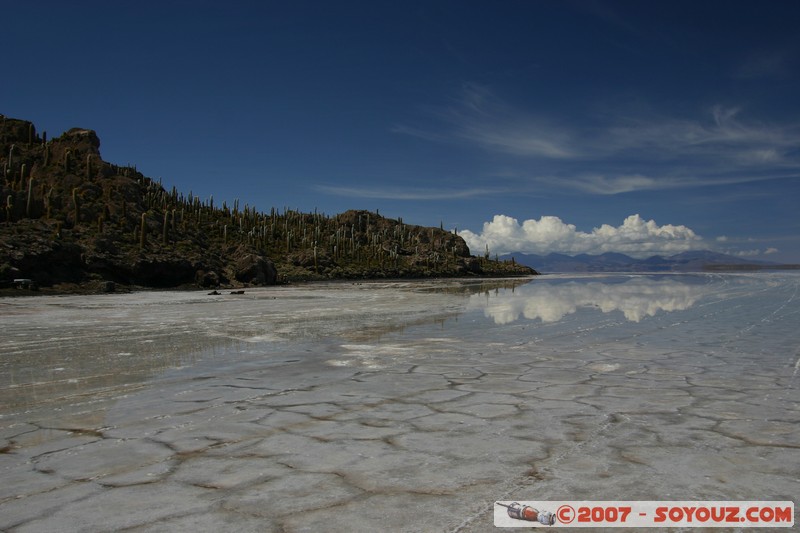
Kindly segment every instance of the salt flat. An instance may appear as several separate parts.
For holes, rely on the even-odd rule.
[[[791,273],[548,276],[532,280],[335,283],[247,290],[244,295],[209,296],[204,292],[147,292],[131,294],[0,299],[0,476],[0,529],[8,531],[491,531],[495,500],[798,500],[800,484],[800,276]]]

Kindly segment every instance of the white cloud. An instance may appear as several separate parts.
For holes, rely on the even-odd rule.
[[[601,195],[613,195],[626,192],[676,189],[696,187],[730,185],[782,179],[796,176],[796,174],[777,173],[757,176],[752,174],[740,176],[690,177],[651,177],[638,174],[634,175],[618,175],[610,176],[591,174],[577,175],[569,179],[546,177],[532,177],[536,182],[576,190],[582,192]],[[719,201],[727,201],[727,197],[718,196]]]
[[[664,189],[679,186],[666,180],[660,180],[638,174],[636,175],[628,175],[612,176],[594,175],[578,176],[568,180],[562,180],[562,185],[571,188],[585,192],[596,194],[605,194],[609,195],[640,190],[647,190]]]
[[[458,134],[463,138],[474,142],[487,148],[516,155],[529,156],[537,156],[556,159],[567,159],[575,157],[576,153],[564,143],[554,138],[553,133],[548,134],[547,129],[537,125],[522,126],[506,131],[496,128],[486,128],[480,125],[466,125]]]
[[[449,189],[401,188],[392,187],[382,188],[347,187],[341,186],[316,185],[315,190],[327,194],[357,198],[384,199],[416,201],[432,201],[468,198],[507,193],[505,188],[483,188]]]
[[[463,141],[488,151],[499,152],[523,157],[553,159],[572,159],[581,156],[574,132],[562,127],[555,121],[525,113],[521,110],[510,106],[498,98],[487,88],[476,84],[468,83],[463,86],[460,96],[447,109],[429,110],[431,115],[448,125],[446,130],[438,131],[402,124],[392,126],[392,132],[410,135],[430,141],[459,143]]]
[[[754,257],[764,255],[769,255],[774,254],[779,252],[778,248],[770,247],[764,250],[760,249],[754,249],[735,251],[731,251],[730,253],[737,256],[742,257]]]
[[[753,257],[757,256],[762,255],[762,251],[759,249],[751,249],[749,250],[745,250],[735,251],[729,252],[733,255],[740,257]]]
[[[427,120],[434,119],[425,126],[396,125],[392,131],[434,142],[464,145],[496,154],[505,154],[504,164],[516,167],[518,173],[545,187],[577,190],[592,194],[617,194],[635,191],[718,186],[794,177],[800,168],[800,159],[796,148],[800,142],[800,123],[765,123],[749,117],[738,107],[715,105],[692,117],[624,111],[597,113],[587,116],[585,124],[553,115],[532,103],[529,107],[513,105],[500,98],[489,88],[475,84],[465,84],[459,96],[447,107],[427,110]]]
[[[701,159],[707,165],[711,159],[721,155],[737,157],[737,163],[749,163],[755,166],[782,161],[794,148],[798,139],[797,127],[793,125],[788,126],[768,125],[740,120],[741,108],[717,106],[708,111],[711,121],[668,118],[635,119],[610,127],[598,144],[597,149],[603,151],[629,152],[633,151],[653,153],[662,160],[677,157],[683,158],[690,156]]]
[[[620,226],[602,225],[589,232],[584,232],[554,216],[542,216],[539,220],[531,219],[519,223],[517,219],[504,215],[495,215],[492,221],[484,223],[482,232],[478,234],[464,229],[460,234],[474,253],[479,253],[488,246],[491,254],[504,254],[514,252],[545,254],[555,252],[573,254],[583,253],[598,254],[609,252],[619,252],[642,257],[658,254],[672,254],[707,247],[701,237],[684,225],[659,225],[653,220],[646,221],[636,213],[626,218]]]

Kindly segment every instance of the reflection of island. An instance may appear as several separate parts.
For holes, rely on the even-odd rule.
[[[620,310],[629,321],[638,322],[646,316],[652,316],[661,311],[669,312],[688,309],[707,292],[706,285],[686,283],[675,278],[661,278],[635,277],[623,282],[573,281],[561,283],[549,283],[533,282],[511,291],[501,291],[470,296],[470,308],[483,308],[486,316],[492,318],[496,324],[506,324],[518,320],[521,316],[527,319],[539,319],[543,322],[556,322],[582,308],[598,308],[605,313]]]

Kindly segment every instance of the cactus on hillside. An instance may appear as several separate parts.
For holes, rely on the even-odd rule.
[[[140,249],[144,249],[146,242],[146,212],[143,212],[141,216],[141,222],[139,234],[140,242],[139,241]]]
[[[30,177],[28,181],[27,199],[26,206],[26,217],[31,219],[31,210],[32,198],[33,184],[34,178]]]
[[[84,265],[113,265],[125,272],[140,262],[157,263],[166,259],[187,261],[203,270],[214,269],[219,273],[234,259],[244,253],[267,257],[299,279],[314,278],[458,275],[466,272],[468,249],[456,230],[445,231],[442,222],[438,228],[425,228],[386,218],[375,211],[350,211],[330,216],[316,210],[306,213],[286,206],[261,212],[256,207],[235,198],[230,205],[224,200],[215,205],[213,195],[203,201],[192,192],[185,195],[141,174],[131,164],[125,167],[104,163],[94,148],[86,149],[86,129],[39,144],[25,145],[24,132],[17,123],[15,136],[0,136],[0,154],[9,156],[0,165],[6,181],[0,183],[5,200],[5,221],[16,223],[24,219],[40,218],[41,222],[27,226],[3,225],[8,235],[47,228],[47,239],[57,238],[82,249],[86,257]],[[490,269],[488,250],[478,268]],[[153,234],[148,244],[148,217]],[[101,261],[91,261],[99,255]]]
[[[80,221],[80,206],[78,198],[78,189],[76,186],[72,191],[72,198],[74,206],[75,222],[77,226]]]

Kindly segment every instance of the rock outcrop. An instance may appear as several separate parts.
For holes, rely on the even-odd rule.
[[[415,277],[482,275],[528,275],[534,270],[510,263],[472,257],[464,240],[452,232],[407,224],[366,211],[354,210],[332,216],[288,210],[263,213],[247,205],[215,205],[212,198],[205,200],[168,189],[129,166],[121,167],[102,160],[99,138],[93,130],[74,128],[53,140],[38,134],[33,123],[0,116],[0,283],[19,278],[35,279],[39,286],[107,281],[123,285],[154,287],[200,286],[204,287],[258,285],[309,279]]]
[[[273,263],[268,259],[258,255],[252,254],[246,254],[239,257],[234,265],[234,278],[238,281],[247,284],[261,285],[268,284],[275,284],[277,280],[277,272]]]

